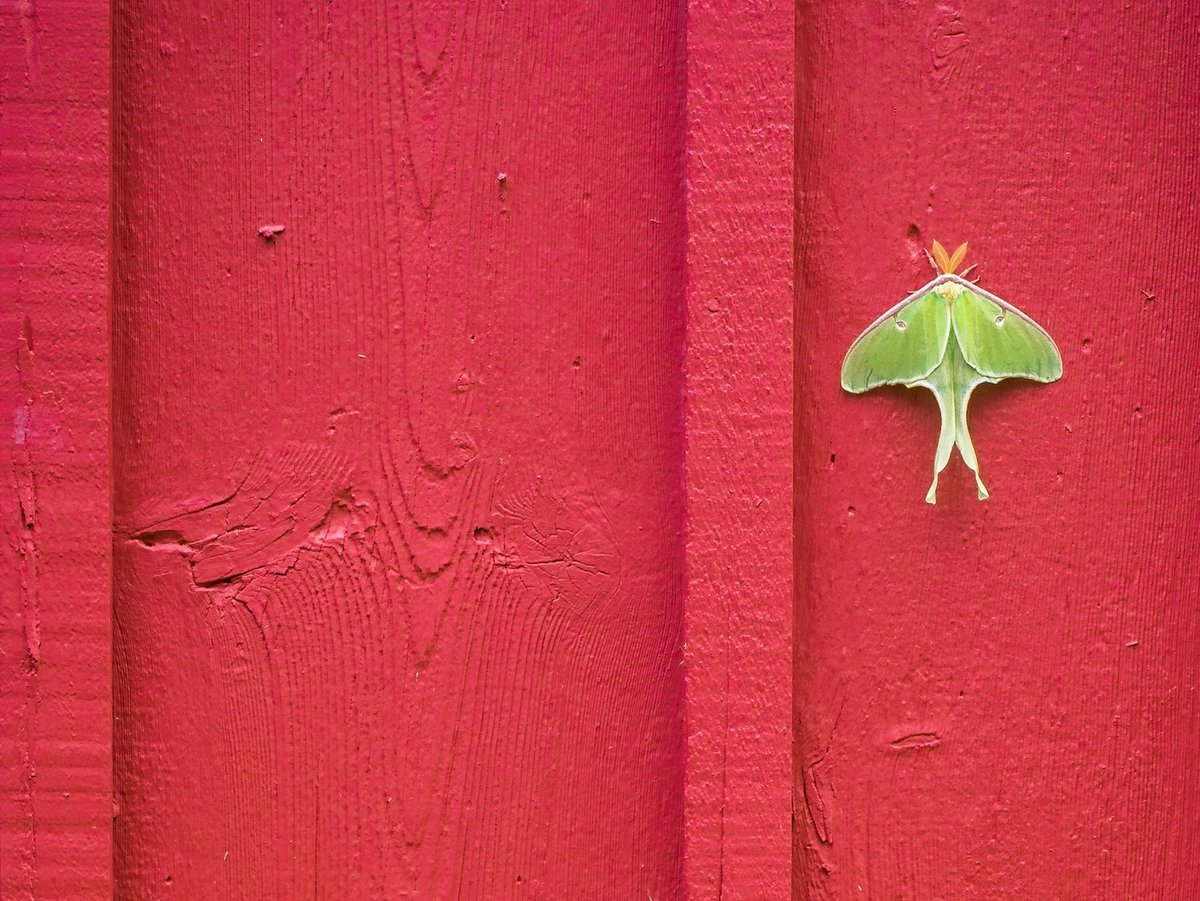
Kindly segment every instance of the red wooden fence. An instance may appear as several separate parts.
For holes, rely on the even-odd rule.
[[[1200,235],[1200,9],[939,2],[442,3],[162,2],[14,2],[0,8],[0,386],[5,414],[0,594],[0,898],[88,898],[1146,898],[1198,898],[1197,687],[1197,309],[1193,264]],[[933,398],[897,389],[854,398],[838,388],[839,359],[862,327],[927,277],[923,246],[969,239],[983,284],[1045,323],[1064,351],[1062,382],[981,389],[971,423],[992,498],[983,504],[955,459],[933,508],[922,503],[937,429]]]

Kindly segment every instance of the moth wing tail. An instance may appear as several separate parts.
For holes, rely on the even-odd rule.
[[[955,442],[964,461],[975,477],[977,488],[977,495],[979,500],[985,500],[990,496],[980,476],[978,460],[969,431],[967,420],[967,409],[970,396],[974,388],[983,381],[997,381],[989,379],[981,379],[966,384],[959,400],[956,413]]]
[[[937,400],[941,416],[941,427],[938,444],[935,454],[933,479],[925,499],[931,505],[936,504],[936,492],[940,473],[946,468],[956,439],[955,397],[939,381],[933,382],[920,382],[923,386],[929,388]]]

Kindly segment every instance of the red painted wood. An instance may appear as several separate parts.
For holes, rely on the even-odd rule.
[[[788,3],[750,5],[732,0],[692,0],[688,20],[688,145],[687,558],[686,646],[688,713],[686,876],[689,899],[779,899],[791,897],[792,611],[792,223],[793,11]]]
[[[0,7],[0,419],[0,757],[0,897],[7,899],[95,899],[111,894],[111,856],[110,523],[108,296],[109,183],[109,6],[105,1],[44,4],[20,0]]]
[[[1195,286],[1200,227],[1196,133],[1200,130],[1200,15],[1195,5],[1071,5],[948,2],[896,4],[811,3],[801,11],[798,34],[797,219],[800,270],[797,306],[797,530],[798,886],[807,898],[1191,898],[1200,894],[1200,808],[1194,755],[1200,735],[1200,589],[1196,368],[1200,360],[1200,297]],[[978,503],[968,471],[956,457],[942,482],[936,508],[924,504],[938,425],[932,396],[898,389],[851,397],[837,385],[840,357],[866,323],[931,276],[920,249],[936,237],[948,244],[969,240],[982,284],[1043,322],[1062,348],[1066,375],[1051,387],[1014,382],[982,389],[972,405],[972,428],[991,499]]]
[[[115,387],[116,520],[117,896],[124,898],[680,898],[683,824],[682,461],[684,10],[674,4],[540,3],[175,4],[125,0],[115,19],[119,102]]]

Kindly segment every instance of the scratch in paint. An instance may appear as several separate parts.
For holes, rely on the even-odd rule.
[[[15,548],[19,558],[18,570],[20,598],[19,616],[24,655],[20,676],[23,682],[24,697],[15,715],[20,753],[21,780],[12,795],[19,808],[17,816],[23,827],[16,833],[18,850],[26,877],[25,893],[31,898],[37,896],[38,849],[36,795],[37,773],[33,730],[41,707],[40,667],[41,661],[41,625],[38,576],[38,489],[35,460],[25,440],[35,394],[29,383],[33,334],[26,320],[26,328],[17,343],[16,370],[19,394],[17,410],[14,415],[14,452],[10,465],[11,486],[15,500]]]
[[[27,326],[17,343],[16,369],[22,399],[14,415],[14,443],[17,449],[12,465],[19,520],[18,527],[21,570],[22,615],[25,650],[29,670],[34,673],[40,661],[40,616],[37,579],[38,550],[37,545],[37,485],[34,461],[26,442],[28,425],[31,418],[34,394],[29,384],[29,372],[32,352],[31,333]]]
[[[37,10],[35,0],[17,0],[16,8],[19,19],[25,47],[27,77],[31,84],[36,80],[37,61],[36,35],[37,27]]]

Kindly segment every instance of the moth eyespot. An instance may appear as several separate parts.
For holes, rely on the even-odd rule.
[[[896,321],[896,326],[897,330],[902,331],[907,328],[907,324],[904,320],[898,319]]]
[[[1005,318],[1004,314],[999,314],[1001,315],[996,316],[994,320],[995,325],[999,326],[1003,326]]]

